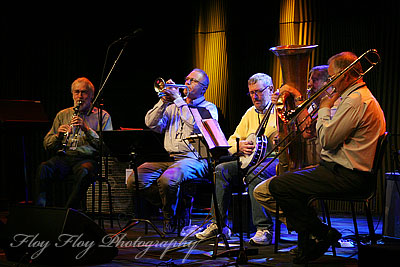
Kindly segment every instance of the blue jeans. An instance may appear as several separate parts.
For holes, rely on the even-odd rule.
[[[218,209],[221,215],[223,225],[227,225],[228,222],[227,215],[232,193],[232,186],[243,182],[243,174],[238,175],[238,168],[236,160],[222,163],[216,166],[215,175],[216,198],[217,198]],[[272,162],[259,176],[253,179],[256,173],[271,160],[269,158],[249,174],[246,180],[246,183],[251,182],[248,185],[248,193],[250,198],[253,224],[256,228],[262,230],[271,230],[273,226],[273,222],[270,215],[255,199],[253,195],[254,188],[261,182],[271,177],[276,175],[276,166],[278,163],[277,159]],[[214,203],[212,202],[211,210],[214,211]],[[212,222],[216,222],[215,216]]]
[[[63,180],[70,174],[74,174],[74,183],[72,191],[69,196],[65,207],[79,209],[81,200],[83,200],[90,185],[94,180],[95,175],[97,171],[97,162],[92,158],[87,157],[69,156],[70,155],[60,156],[57,155],[40,164],[37,171],[37,176],[39,180],[39,194],[40,202],[38,198],[38,205],[46,205],[46,198],[55,198],[56,196],[48,195],[52,193],[49,187],[52,181]]]
[[[175,215],[178,198],[179,187],[182,182],[188,180],[203,177],[207,174],[208,170],[207,162],[208,161],[182,157],[172,162],[146,162],[138,167],[138,173],[139,189],[147,200],[154,205],[162,207],[164,219],[170,219]],[[133,172],[128,178],[127,185],[128,189],[134,192],[135,190],[135,176]]]

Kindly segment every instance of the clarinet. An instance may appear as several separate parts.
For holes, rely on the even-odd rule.
[[[68,146],[69,139],[71,135],[70,136],[69,131],[64,133],[64,138],[62,143],[62,147],[61,149],[57,151],[57,155],[65,155],[67,150]],[[79,113],[80,106],[82,105],[83,101],[78,101],[75,107],[73,108],[74,112],[72,117],[77,116]],[[75,127],[73,127],[73,131],[72,135],[74,136],[76,131]],[[72,127],[72,124],[69,126]]]

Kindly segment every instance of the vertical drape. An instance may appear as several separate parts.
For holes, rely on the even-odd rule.
[[[208,74],[210,81],[210,85],[205,95],[207,100],[214,103],[225,116],[226,110],[226,103],[228,74],[227,67],[226,37],[225,20],[225,11],[223,1],[205,1],[201,7],[198,19],[198,23],[195,35],[195,41],[194,66],[202,69]]]
[[[313,22],[312,10],[309,0],[282,0],[281,3],[279,25],[279,45],[312,45],[316,44],[316,30],[315,32],[316,25],[314,21]],[[275,87],[278,88],[281,86],[283,81],[279,60],[276,56],[274,59],[273,75],[273,79]],[[314,53],[311,53],[310,62],[315,62]]]

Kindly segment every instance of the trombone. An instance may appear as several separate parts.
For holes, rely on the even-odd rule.
[[[380,57],[376,49],[370,49],[364,53],[339,73],[330,79],[326,85],[321,88],[314,94],[309,98],[302,103],[298,105],[295,109],[289,110],[284,112],[281,116],[285,122],[291,122],[295,120],[298,116],[304,109],[309,107],[309,105],[323,93],[330,88],[333,83],[339,78],[349,71],[358,63],[364,59],[371,65],[363,72],[359,72],[355,69],[352,69],[360,76],[353,82],[355,83],[359,80],[374,67],[381,62]],[[327,93],[331,97],[334,92],[333,90],[331,94]],[[374,58],[371,58],[371,55],[374,55]]]
[[[285,111],[281,114],[278,114],[282,119],[285,123],[290,123],[294,121],[304,109],[309,107],[313,101],[330,88],[333,82],[334,82],[349,71],[358,63],[362,60],[365,59],[370,65],[364,72],[360,72],[355,69],[352,71],[356,71],[358,75],[357,79],[353,82],[355,83],[359,80],[374,67],[381,62],[380,57],[376,49],[370,49],[364,53],[360,56],[344,69],[328,81],[328,83],[311,96],[305,101],[297,106],[296,108],[291,110]],[[271,149],[272,150],[268,153],[253,166],[247,172],[243,180],[255,169],[263,162],[282,144],[292,135],[294,131],[291,131]],[[291,140],[264,166],[257,173],[248,183],[249,184],[257,177],[277,158],[286,150],[289,146],[304,130],[298,132],[295,138]],[[312,116],[319,109],[315,108],[307,117],[297,124],[298,129],[301,124],[305,122],[308,116]]]

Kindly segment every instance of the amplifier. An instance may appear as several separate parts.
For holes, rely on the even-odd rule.
[[[107,178],[111,187],[112,205],[114,214],[134,214],[133,196],[132,192],[129,192],[126,186],[125,179],[126,181],[126,171],[129,167],[129,162],[120,162],[117,158],[109,157],[108,160],[108,176]],[[108,189],[107,185],[104,181],[101,186],[102,186],[102,190],[101,199],[102,203],[101,208],[102,213],[109,213],[109,202]],[[93,212],[92,207],[92,191],[93,189],[91,185],[87,191],[86,204],[88,212]],[[99,191],[100,182],[96,182],[95,187],[95,202],[94,208],[96,213],[98,211]],[[105,177],[106,171],[106,167],[104,163],[102,169],[103,178]],[[103,157],[103,163],[105,162]]]
[[[385,212],[383,228],[383,234],[384,236],[400,238],[400,172],[390,172],[385,174],[386,180],[386,191],[385,208]]]

